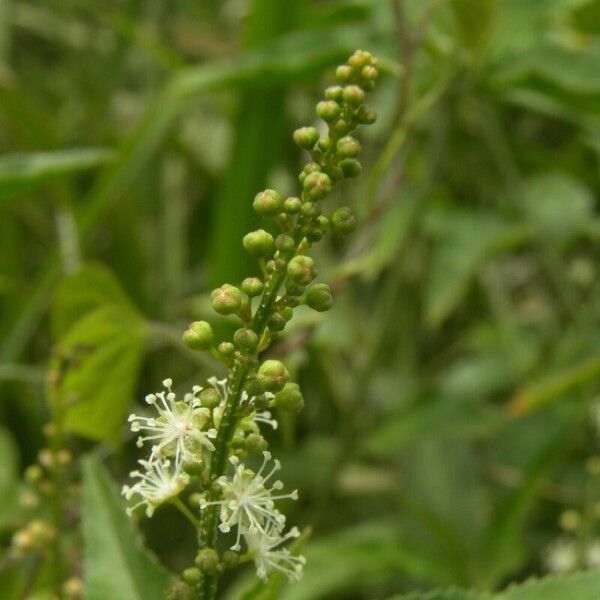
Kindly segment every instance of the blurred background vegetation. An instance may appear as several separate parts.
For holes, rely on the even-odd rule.
[[[314,122],[314,105],[336,66],[357,48],[369,49],[381,60],[383,75],[372,100],[380,120],[364,134],[364,175],[337,192],[331,202],[353,206],[364,224],[348,243],[333,240],[319,249],[320,280],[334,283],[336,307],[324,317],[300,313],[273,353],[287,362],[304,391],[307,407],[297,419],[286,418],[270,440],[281,456],[287,485],[300,488],[300,503],[287,509],[290,522],[315,527],[304,551],[309,561],[303,582],[280,591],[283,600],[382,598],[403,591],[453,585],[490,589],[546,571],[542,556],[560,534],[559,516],[571,508],[583,514],[586,540],[594,539],[596,495],[585,462],[598,451],[598,402],[600,366],[600,285],[597,278],[600,232],[596,198],[600,189],[600,1],[587,0],[0,0],[0,505],[0,538],[4,547],[28,516],[19,505],[21,472],[45,445],[42,427],[49,417],[48,365],[61,372],[61,394],[75,399],[65,418],[73,450],[100,454],[120,482],[138,457],[124,421],[129,409],[168,376],[183,388],[216,373],[218,366],[184,349],[179,337],[188,321],[210,317],[207,295],[216,284],[237,282],[255,267],[242,250],[241,236],[254,225],[250,199],[266,185],[294,195],[303,158],[290,139],[294,128]],[[142,526],[149,545],[167,566],[178,571],[189,563],[196,543],[178,514],[166,507]],[[0,574],[5,589],[19,589],[22,574],[16,568]],[[236,599],[247,575],[242,569],[225,593]]]

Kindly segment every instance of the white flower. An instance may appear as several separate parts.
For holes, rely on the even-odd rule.
[[[210,505],[220,505],[220,521],[219,529],[223,532],[229,532],[232,526],[237,526],[237,537],[232,549],[239,550],[241,536],[247,533],[266,535],[267,531],[281,531],[285,524],[285,517],[274,506],[274,501],[285,498],[298,499],[297,489],[287,494],[272,494],[284,488],[282,482],[278,480],[268,483],[274,474],[281,468],[280,462],[275,460],[272,468],[267,475],[263,474],[267,464],[271,459],[271,454],[265,450],[263,464],[256,473],[250,469],[246,468],[236,457],[231,457],[230,461],[236,468],[232,477],[222,476],[217,480],[222,489],[223,500],[209,502],[202,500],[200,504],[201,510]]]
[[[145,432],[146,436],[140,436],[137,441],[139,448],[147,441],[153,442],[150,460],[154,460],[163,456],[175,456],[175,468],[179,469],[184,461],[190,459],[200,459],[202,447],[214,452],[215,447],[210,440],[215,438],[218,432],[213,428],[203,431],[210,420],[211,415],[209,409],[201,407],[198,395],[203,388],[195,385],[192,393],[186,394],[182,400],[177,400],[176,395],[172,391],[172,379],[166,379],[162,382],[166,390],[158,393],[146,395],[146,402],[155,408],[159,414],[158,418],[139,416],[134,414],[130,415],[129,420],[133,432]]]
[[[298,581],[302,578],[303,570],[306,560],[303,556],[295,556],[286,548],[281,547],[286,541],[299,537],[299,530],[294,527],[287,534],[281,535],[273,525],[267,527],[264,533],[245,533],[245,539],[248,549],[254,560],[258,577],[266,581],[269,574],[275,571],[281,572],[291,581]]]
[[[170,469],[170,460],[148,462],[140,459],[139,463],[144,467],[144,471],[135,470],[130,473],[130,477],[140,479],[132,486],[123,485],[122,494],[129,501],[135,494],[141,498],[137,503],[127,509],[129,515],[140,506],[146,505],[146,516],[151,517],[156,507],[179,494],[189,481],[189,476],[176,469]]]
[[[544,558],[546,564],[549,571],[557,574],[570,572],[577,567],[577,553],[574,541],[566,539],[558,539],[551,544],[547,549]]]

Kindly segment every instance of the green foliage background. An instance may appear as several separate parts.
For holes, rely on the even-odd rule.
[[[301,501],[288,509],[290,522],[314,527],[303,549],[309,561],[303,583],[287,587],[277,580],[254,588],[244,572],[227,586],[224,597],[296,600],[378,598],[441,587],[480,590],[407,597],[474,600],[543,571],[539,557],[558,532],[556,521],[562,510],[583,505],[586,459],[599,450],[590,409],[599,391],[600,355],[599,219],[596,200],[600,189],[600,3],[596,0],[227,0],[120,0],[0,0],[0,503],[0,538],[4,547],[27,518],[18,504],[20,474],[44,445],[41,428],[55,399],[45,385],[47,370],[69,357],[61,390],[73,400],[66,422],[76,450],[97,456],[84,463],[83,524],[88,598],[149,598],[168,575],[130,540],[110,479],[96,458],[101,455],[116,481],[122,481],[138,456],[124,422],[128,411],[167,376],[186,387],[218,372],[218,365],[183,348],[179,337],[188,321],[209,317],[208,293],[215,284],[236,283],[254,267],[242,251],[241,237],[254,223],[250,198],[267,184],[291,195],[302,156],[290,140],[293,128],[314,121],[313,107],[334,66],[360,46],[380,57],[383,75],[372,102],[381,118],[364,136],[364,174],[356,184],[344,186],[332,202],[354,206],[364,225],[348,244],[333,240],[319,251],[320,280],[334,283],[336,305],[325,317],[300,313],[274,352],[285,359],[304,391],[308,406],[298,419],[285,418],[272,441],[282,458],[286,483],[301,490]],[[193,557],[194,539],[176,513],[167,507],[142,526],[147,543],[167,568],[181,571]],[[600,574],[589,574],[511,589],[498,599],[599,598]],[[126,565],[117,596],[96,587],[119,567],[102,561],[121,543]],[[0,570],[2,598],[21,598],[22,572]]]

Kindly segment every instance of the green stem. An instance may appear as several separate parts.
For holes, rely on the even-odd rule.
[[[177,497],[176,497],[173,503],[178,509],[190,522],[197,530],[200,526],[200,521],[194,515],[188,507]]]

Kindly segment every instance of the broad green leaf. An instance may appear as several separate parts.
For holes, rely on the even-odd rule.
[[[125,514],[124,505],[107,472],[95,457],[89,456],[83,462],[83,513],[82,522],[84,542],[84,600],[105,600],[112,598],[122,600],[164,600],[168,588],[171,582],[170,576],[144,548],[131,519]]]
[[[600,0],[589,0],[575,6],[571,12],[571,23],[577,30],[587,34],[596,35],[600,34]]]
[[[592,194],[585,186],[571,176],[561,173],[542,173],[531,178],[523,185],[520,197],[520,203],[526,216],[536,232],[542,240],[552,240],[552,243],[565,241],[576,235],[584,232],[592,221],[594,213]]]
[[[76,273],[66,277],[61,282],[56,293],[51,311],[52,328],[54,337],[59,340],[80,318],[98,307],[112,305],[120,307],[125,310],[134,312],[135,309],[118,282],[110,271],[105,267],[99,264],[88,264]]]
[[[493,25],[498,6],[498,0],[452,0],[450,4],[454,12],[458,25],[460,35],[464,44],[474,56],[479,56],[484,49],[489,39]]]
[[[17,524],[22,511],[19,504],[19,497],[21,489],[18,474],[18,448],[8,430],[0,427],[0,528],[8,527]]]
[[[53,394],[53,402],[66,402],[65,426],[71,432],[92,439],[99,440],[113,437],[123,424],[128,406],[131,400],[142,357],[143,346],[147,336],[147,331],[144,320],[134,313],[115,306],[104,306],[94,310],[79,320],[59,343],[56,357],[53,365],[59,374],[59,387]]]
[[[0,158],[0,202],[10,197],[36,188],[50,180],[62,177],[101,166],[106,164],[113,156],[110,150],[99,148],[79,148],[74,149],[32,153],[19,155],[6,155]]]
[[[488,213],[438,211],[433,214],[430,224],[430,230],[435,242],[432,254],[428,285],[426,291],[426,322],[433,327],[439,327],[458,305],[477,271],[495,252],[520,245],[527,236],[527,232],[506,222],[496,214]]]

